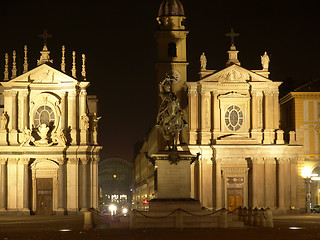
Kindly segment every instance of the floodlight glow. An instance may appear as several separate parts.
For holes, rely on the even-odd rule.
[[[109,208],[110,213],[111,211],[111,215],[115,215],[116,213],[117,207],[114,205],[110,205]]]
[[[298,230],[305,229],[303,227],[289,227],[290,230]]]
[[[301,174],[303,178],[310,178],[312,173],[312,169],[309,167],[305,167],[301,170]]]
[[[122,211],[123,214],[127,214],[128,210],[127,208],[123,208]]]
[[[70,232],[72,230],[70,229],[61,229],[58,231],[63,232]]]

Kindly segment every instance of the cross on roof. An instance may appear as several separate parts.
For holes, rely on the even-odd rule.
[[[237,33],[235,33],[233,28],[232,27],[230,33],[225,34],[225,36],[227,36],[231,38],[231,45],[234,45],[235,41],[234,43],[234,39],[235,37],[241,35]]]
[[[46,45],[48,37],[49,38],[53,36],[49,34],[48,34],[46,29],[45,29],[43,34],[38,35],[39,37],[44,39],[44,44]]]

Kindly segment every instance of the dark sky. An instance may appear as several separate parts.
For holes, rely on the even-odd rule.
[[[134,143],[144,138],[151,124],[155,122],[156,115],[157,87],[154,64],[156,47],[154,36],[156,28],[156,17],[161,0],[121,0],[116,1],[46,1],[35,3],[31,1],[6,1],[1,5],[0,20],[1,42],[0,53],[0,73],[3,73],[4,57],[5,52],[17,51],[20,70],[23,63],[23,46],[27,43],[29,51],[29,67],[35,67],[44,43],[38,36],[46,28],[53,37],[48,40],[48,46],[56,68],[60,69],[61,53],[61,45],[66,44],[67,70],[71,76],[71,53],[74,49],[77,53],[77,63],[78,75],[81,71],[81,61],[80,54],[85,53],[87,57],[87,78],[91,85],[88,90],[89,94],[96,94],[99,99],[99,113],[102,117],[99,123],[99,143],[103,145],[102,158],[116,156],[132,160]],[[261,69],[260,57],[266,50],[271,58],[270,66],[271,79],[275,81],[284,81],[281,91],[300,85],[305,82],[320,77],[320,22],[319,17],[320,9],[316,1],[292,1],[287,5],[281,1],[232,1],[204,0],[190,1],[182,0],[187,18],[186,25],[189,31],[187,51],[189,63],[189,81],[196,81],[200,54],[204,51],[207,57],[209,69],[222,69],[225,64],[230,41],[225,35],[233,27],[240,36],[236,40],[236,46],[239,51],[239,59],[243,67],[250,69]]]

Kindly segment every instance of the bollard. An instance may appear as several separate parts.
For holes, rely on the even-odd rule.
[[[223,208],[222,208],[220,212],[219,221],[218,227],[221,228],[227,228],[228,226],[228,222],[227,209]]]
[[[134,210],[131,210],[129,214],[130,218],[129,227],[131,229],[135,228],[136,214]]]
[[[258,211],[259,211],[257,207],[255,209],[254,207],[253,214],[254,217],[252,218],[254,218],[253,223],[254,226],[259,226],[259,220]]]
[[[176,228],[183,229],[183,212],[180,210],[179,209],[176,213]]]
[[[93,227],[93,217],[92,212],[87,211],[85,212],[84,213],[84,224],[83,226],[84,230],[91,230]]]
[[[249,207],[248,212],[248,224],[252,226],[254,223],[253,211],[251,207]]]
[[[259,212],[259,217],[260,225],[261,227],[265,227],[266,225],[265,211],[262,207]]]
[[[248,211],[246,207],[244,207],[243,210],[243,218],[244,224],[248,224]]]
[[[269,208],[267,208],[266,211],[266,227],[271,228],[275,227],[274,226],[273,217],[273,213],[271,209]]]
[[[241,221],[242,223],[243,219],[243,215],[242,211],[243,211],[242,207],[239,207],[238,210],[239,221]]]

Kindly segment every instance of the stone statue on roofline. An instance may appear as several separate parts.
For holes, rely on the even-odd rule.
[[[269,65],[270,60],[268,54],[267,56],[267,52],[266,51],[262,57],[261,55],[261,62],[263,69],[264,70],[268,71]]]
[[[200,57],[200,69],[202,70],[206,70],[207,64],[207,59],[204,52],[203,52],[201,56]]]

